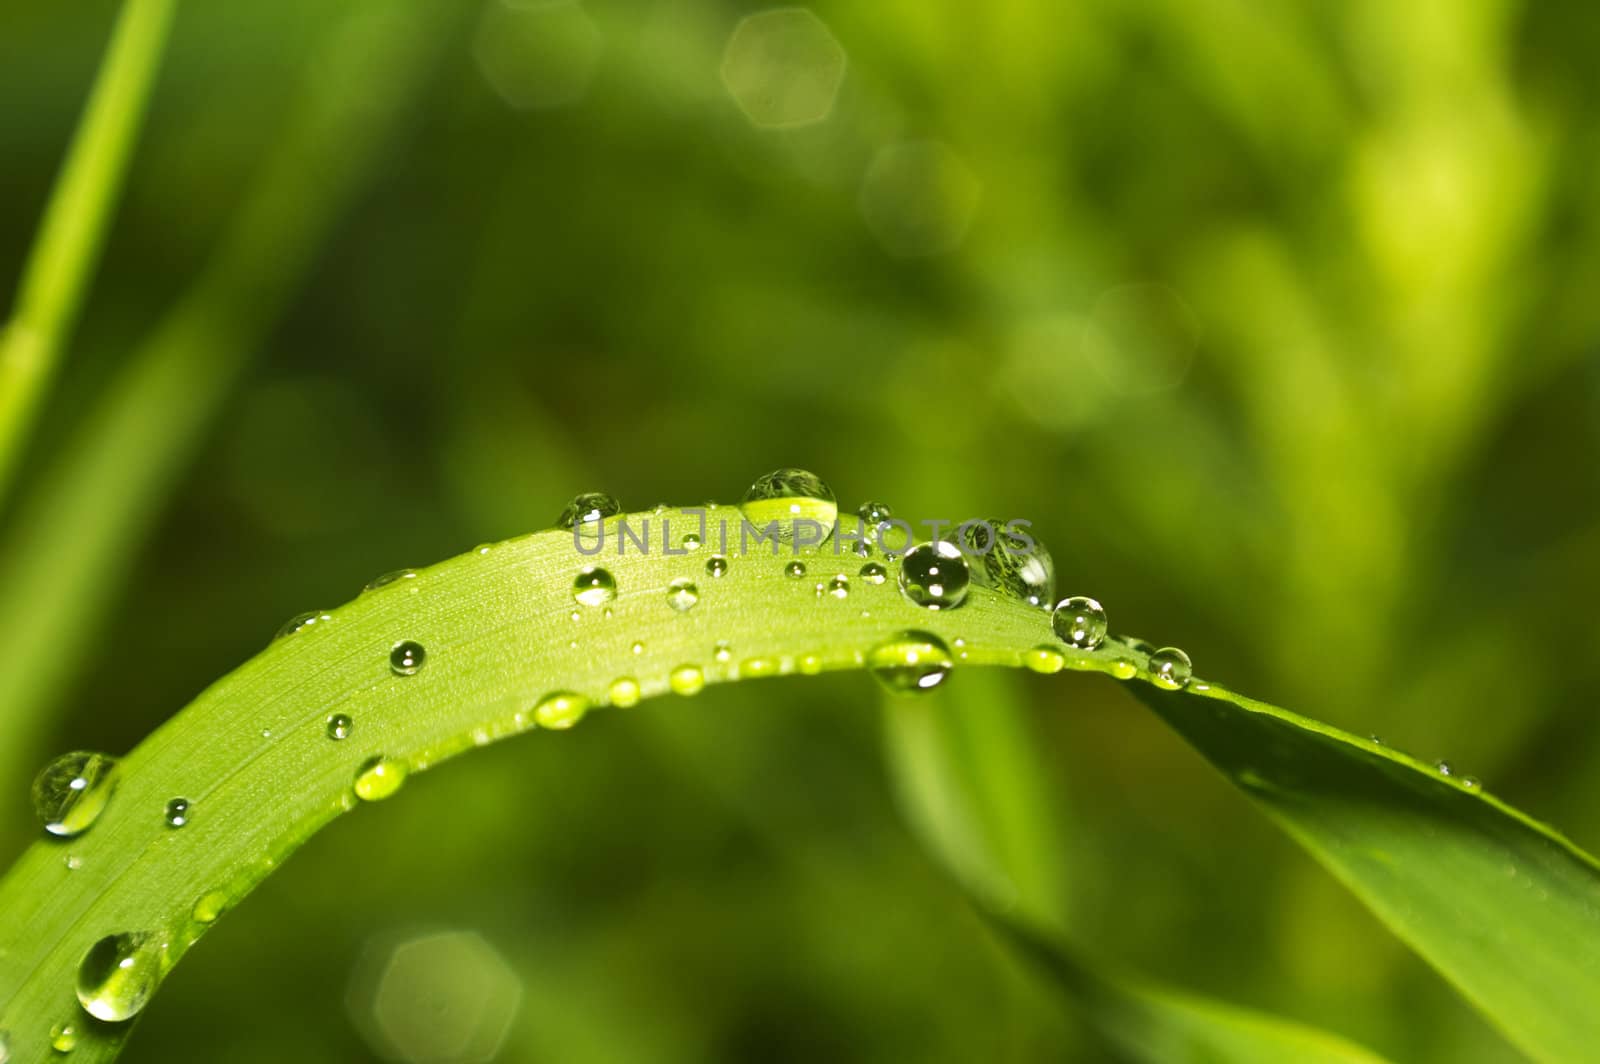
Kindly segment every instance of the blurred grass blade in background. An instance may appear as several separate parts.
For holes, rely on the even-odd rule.
[[[1452,774],[1443,763],[1436,770],[1378,745],[1211,684],[1172,693],[1135,683],[1133,692],[1246,792],[1526,1052],[1540,1061],[1569,1062],[1590,1059],[1600,1039],[1600,945],[1600,864],[1563,837],[1482,791],[1477,781]]]
[[[89,645],[147,533],[242,373],[282,311],[340,212],[377,163],[408,110],[439,41],[442,5],[420,4],[381,14],[364,7],[345,17],[319,53],[305,58],[301,85],[284,134],[207,268],[189,291],[129,357],[21,509],[0,554],[0,634],[16,652],[12,667],[0,671],[0,702],[7,726],[0,733],[0,778],[26,778],[36,765],[48,716]],[[21,791],[7,800],[20,813]]]
[[[1118,1055],[1147,1064],[1200,1061],[1318,1064],[1381,1064],[1381,1058],[1341,1038],[1281,1018],[1209,1000],[1097,968],[1064,942],[1069,920],[1061,858],[1072,845],[1053,813],[1059,805],[1012,676],[986,670],[962,674],[959,684],[918,699],[885,699],[886,750],[903,808],[926,844],[962,883],[1004,940],[1016,946]]]
[[[126,0],[68,154],[58,176],[23,274],[11,320],[0,331],[0,511],[4,508],[6,496],[38,410],[68,341],[99,258],[107,225],[118,198],[164,48],[176,0]]]

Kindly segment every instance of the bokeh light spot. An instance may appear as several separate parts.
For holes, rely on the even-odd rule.
[[[483,936],[471,931],[443,931],[418,934],[371,945],[353,975],[347,1001],[348,1012],[372,1050],[383,1058],[405,1064],[485,1064],[497,1055],[511,1028],[521,1001],[522,987],[517,975]]]
[[[889,254],[901,257],[936,255],[954,250],[964,239],[980,196],[981,186],[969,169],[945,144],[935,141],[913,141],[887,145],[876,154],[863,179],[859,195],[859,208],[869,228]]]
[[[590,85],[602,45],[602,34],[578,0],[551,0],[539,3],[510,3],[505,0],[490,0],[485,10],[474,46],[474,55],[482,75],[509,105],[521,109],[552,109],[571,105],[582,99]]]
[[[824,121],[833,110],[846,67],[846,53],[825,24],[814,13],[802,8],[789,7],[763,11],[743,18],[729,37],[720,70],[725,88],[750,121],[758,127],[777,129],[801,127]]]

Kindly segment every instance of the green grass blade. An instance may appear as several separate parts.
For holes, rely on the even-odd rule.
[[[27,436],[71,333],[97,262],[108,221],[118,197],[168,35],[176,0],[125,0],[71,147],[53,190],[22,277],[12,318],[0,334],[0,504],[5,498]]]
[[[1119,973],[1087,960],[1066,943],[1065,871],[1059,863],[1070,842],[1050,814],[1056,803],[1025,714],[1005,676],[961,676],[962,684],[921,700],[890,700],[885,707],[888,754],[904,807],[923,838],[968,890],[1003,937],[1014,943],[1117,1055],[1151,1064],[1209,1061],[1272,1064],[1289,1060],[1322,1064],[1380,1064],[1380,1057],[1336,1036],[1283,1019],[1180,992]]]
[[[1600,865],[1568,840],[1465,780],[1379,745],[1211,684],[1194,684],[1184,692],[1166,692],[1141,684],[1133,688],[1139,697],[1256,801],[1530,1056],[1551,1062],[1589,1059],[1600,1038],[1600,901]]]
[[[416,5],[399,12],[348,16],[317,54],[308,56],[298,102],[291,107],[284,136],[210,262],[192,288],[137,347],[19,511],[0,557],[0,633],[15,649],[14,667],[0,672],[0,778],[22,774],[35,756],[49,710],[98,631],[100,617],[175,481],[204,440],[213,419],[286,303],[346,202],[380,159],[421,84],[439,38],[439,5]]]

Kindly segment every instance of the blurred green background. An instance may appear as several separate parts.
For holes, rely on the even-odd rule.
[[[1600,733],[1592,687],[1600,642],[1600,138],[1594,135],[1600,12],[1580,3],[1173,0],[819,3],[801,10],[705,0],[278,0],[183,5],[89,305],[0,526],[5,702],[49,707],[48,725],[13,730],[12,769],[72,747],[123,751],[261,645],[289,614],[349,599],[371,575],[547,525],[575,491],[609,490],[630,506],[737,498],[754,475],[783,464],[814,468],[848,505],[879,496],[904,514],[1027,517],[1056,556],[1060,592],[1098,596],[1117,630],[1188,649],[1200,674],[1457,768],[1593,849],[1600,844]],[[124,1060],[470,1060],[487,1046],[405,1026],[467,985],[506,1061],[1094,1059],[1075,1021],[1033,983],[903,826],[883,764],[876,685],[847,676],[733,686],[476,752],[320,834],[174,972]],[[1033,676],[998,680],[1026,703],[1056,780],[1073,930],[1086,947],[1177,985],[1322,1024],[1405,1061],[1497,1062],[1517,1058],[1440,980],[1115,684]],[[113,3],[0,3],[0,290],[12,291],[116,12]],[[3,804],[5,858],[32,838],[19,775]],[[76,502],[59,498],[95,438],[118,441]]]

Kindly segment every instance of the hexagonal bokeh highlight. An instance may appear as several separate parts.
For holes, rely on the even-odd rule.
[[[724,52],[721,74],[725,88],[750,121],[758,127],[773,129],[795,128],[820,123],[831,114],[846,70],[846,53],[824,22],[805,8],[787,7],[758,12],[742,19],[731,33]]]
[[[433,931],[394,937],[370,944],[353,973],[345,1004],[352,1021],[373,1052],[385,1059],[406,1064],[486,1064],[496,1057],[508,1036],[521,1002],[522,986],[516,973],[485,938],[472,931]]]
[[[938,141],[911,141],[887,145],[876,154],[862,181],[858,202],[864,221],[888,253],[901,257],[930,256],[952,251],[964,240],[982,191],[978,180],[949,147]]]
[[[1200,321],[1176,290],[1164,283],[1134,283],[1109,288],[1098,297],[1090,313],[1083,338],[1086,357],[1115,391],[1125,395],[1150,395],[1178,388],[1189,372],[1202,332]]]
[[[590,86],[602,46],[602,34],[578,0],[547,0],[537,3],[514,3],[509,0],[488,0],[473,47],[474,58],[484,78],[509,105],[519,109],[555,109],[581,101]]]

